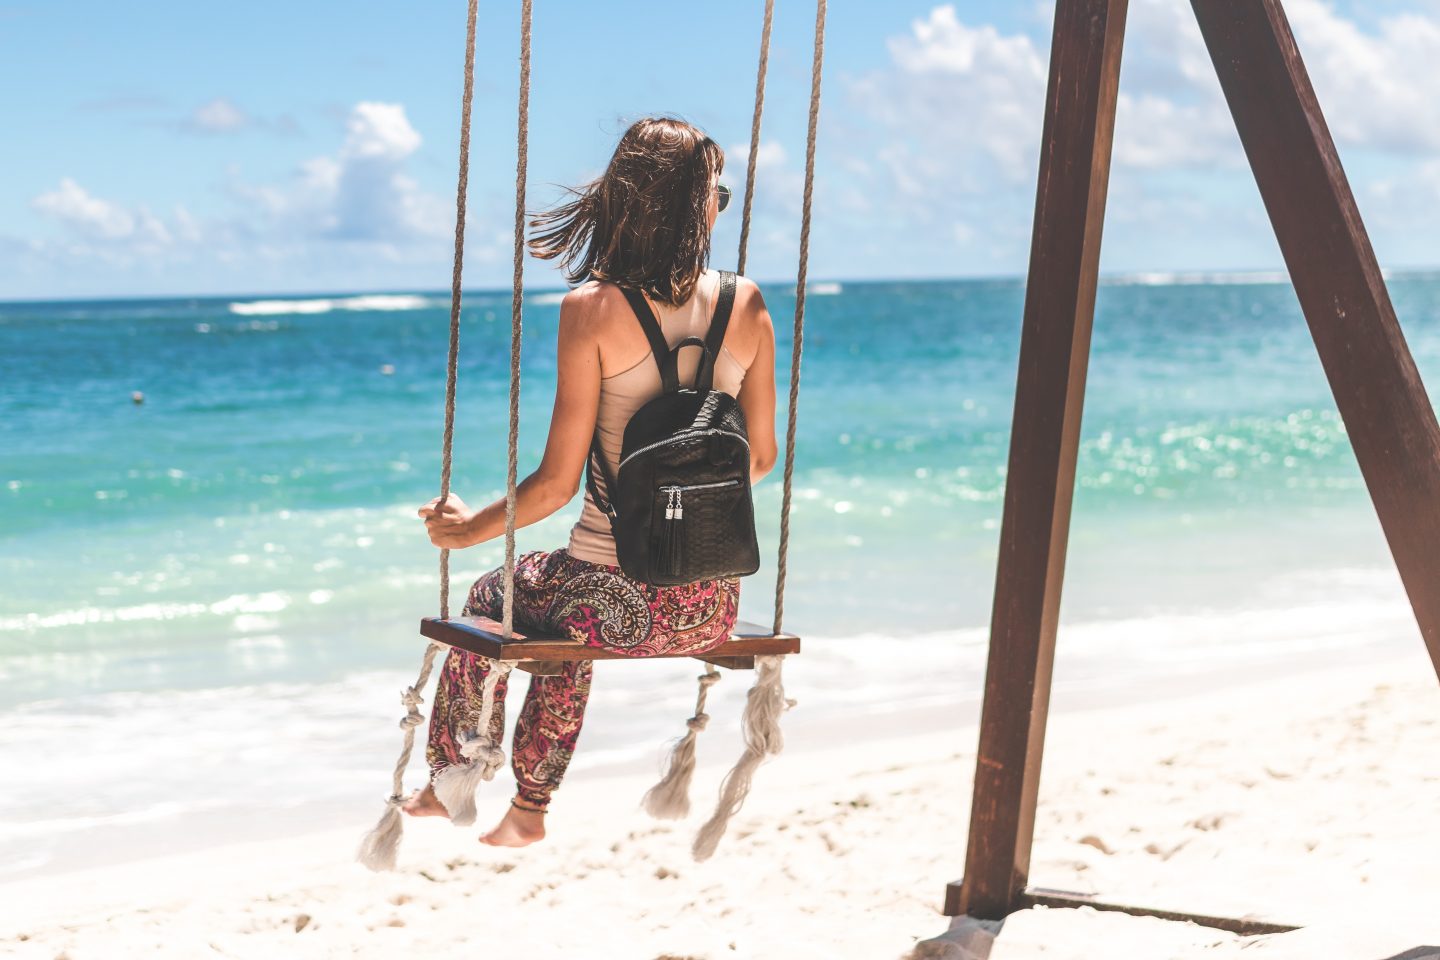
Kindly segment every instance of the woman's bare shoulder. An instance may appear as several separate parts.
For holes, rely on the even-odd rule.
[[[737,277],[736,309],[747,332],[756,337],[764,335],[773,336],[773,328],[770,314],[763,295],[757,283],[747,277]]]
[[[757,283],[750,278],[742,275],[736,275],[736,306],[750,313],[758,314],[765,312],[765,305],[763,296]]]
[[[590,279],[571,289],[562,299],[562,306],[568,306],[576,309],[591,310],[604,305],[611,299],[622,296],[618,288],[612,282]]]
[[[595,336],[603,336],[607,324],[613,321],[617,304],[624,304],[624,297],[620,290],[612,283],[590,279],[569,291],[562,300],[561,307],[562,321],[577,332],[584,331]]]

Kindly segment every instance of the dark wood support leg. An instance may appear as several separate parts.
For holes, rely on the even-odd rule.
[[[1397,320],[1382,275],[1280,0],[1192,0],[1192,4],[1358,461],[1438,677],[1440,673],[1440,427]]]
[[[1083,895],[1027,887],[1090,334],[1126,6],[1124,0],[1058,0],[1057,9],[987,674],[964,879],[948,887],[944,912],[995,920],[1032,905],[1079,906],[1196,922],[1247,935],[1295,929],[1256,918],[1225,918],[1108,903]],[[1440,497],[1440,427],[1400,328],[1348,183],[1279,0],[1191,0],[1321,359],[1435,669],[1440,677]]]
[[[948,888],[944,912],[997,920],[1020,908],[1028,874],[1072,497],[1106,198],[1127,0],[1059,0],[1056,9],[1032,242],[986,680],[964,880]]]

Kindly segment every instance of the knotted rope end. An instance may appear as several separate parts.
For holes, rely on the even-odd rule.
[[[374,827],[363,839],[357,851],[357,859],[362,865],[375,872],[391,871],[395,869],[400,841],[403,833],[402,814],[400,808],[403,798],[396,794],[386,799],[386,808]]]

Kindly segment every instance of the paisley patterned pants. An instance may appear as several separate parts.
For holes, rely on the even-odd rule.
[[[618,568],[577,559],[562,550],[526,553],[517,559],[514,584],[514,618],[517,629],[563,635],[589,646],[636,658],[664,653],[701,654],[727,641],[736,618],[740,583],[735,577],[658,588],[626,577]],[[573,755],[591,685],[593,660],[567,662],[558,676],[533,676],[513,734],[512,765],[517,784],[517,799],[525,805],[545,810]],[[450,766],[472,762],[460,754],[459,745],[476,727],[489,660],[465,651],[452,648],[443,667],[430,720],[427,755],[433,779]],[[471,588],[465,615],[502,617],[503,571],[498,569],[481,576]],[[489,736],[497,743],[502,741],[507,677],[497,682]]]

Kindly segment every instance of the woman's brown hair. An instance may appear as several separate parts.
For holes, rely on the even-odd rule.
[[[723,169],[724,155],[720,147],[699,128],[676,118],[655,117],[638,120],[623,134],[603,175],[576,191],[575,199],[539,214],[529,223],[535,231],[528,242],[532,255],[542,259],[559,259],[571,283],[596,278],[643,291],[659,302],[674,305],[687,301],[710,258],[710,233],[707,216],[712,181]]]

